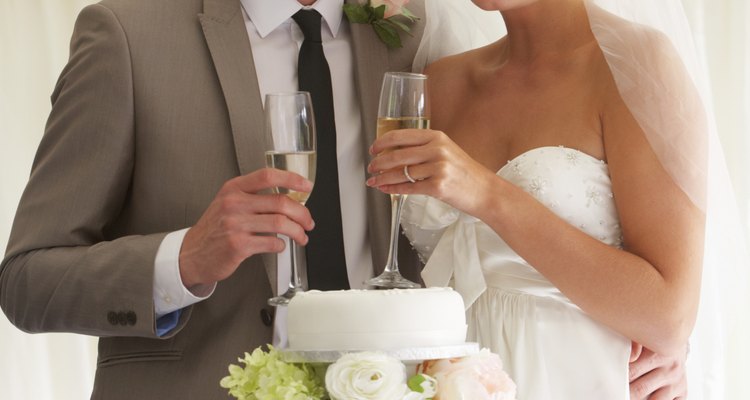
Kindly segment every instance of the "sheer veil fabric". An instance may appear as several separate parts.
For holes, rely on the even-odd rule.
[[[646,136],[664,168],[695,205],[706,212],[707,219],[701,297],[698,317],[690,343],[691,348],[688,360],[688,375],[691,399],[725,399],[726,358],[730,353],[726,345],[738,319],[737,306],[743,303],[750,265],[736,202],[717,133],[706,72],[696,53],[689,25],[680,0],[583,0],[586,6],[592,31],[608,64],[621,96]],[[426,30],[413,65],[414,71],[420,71],[431,62],[440,58],[491,43],[506,33],[500,13],[482,11],[469,0],[427,0],[426,5]]]

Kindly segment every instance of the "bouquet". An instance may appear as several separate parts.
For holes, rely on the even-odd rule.
[[[484,348],[477,354],[461,358],[426,361],[419,365],[415,374],[408,378],[405,365],[399,360],[380,352],[360,352],[347,354],[318,372],[309,365],[288,363],[281,360],[277,350],[269,345],[269,350],[255,349],[252,354],[245,353],[245,358],[238,361],[245,366],[229,365],[229,375],[221,380],[220,385],[229,390],[229,394],[240,400],[467,400],[515,400],[516,386],[503,369],[500,357]]]

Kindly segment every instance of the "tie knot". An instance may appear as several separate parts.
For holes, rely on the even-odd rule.
[[[317,11],[313,9],[302,9],[295,13],[292,17],[302,31],[304,36],[305,40],[320,43],[322,42],[321,33],[321,14]]]

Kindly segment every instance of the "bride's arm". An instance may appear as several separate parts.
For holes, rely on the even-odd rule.
[[[404,164],[416,165],[409,170],[412,177],[424,180],[411,185],[397,169],[374,177],[367,183],[389,193],[428,194],[482,220],[495,230],[510,246],[587,313],[624,335],[661,354],[676,354],[683,351],[696,317],[700,285],[704,224],[704,215],[666,173],[624,105],[614,103],[603,118],[605,150],[608,158],[614,194],[624,236],[625,250],[613,248],[589,236],[560,218],[524,191],[499,177],[472,159],[445,135],[436,131],[393,131],[375,143],[371,152],[378,154],[385,148],[402,147],[375,157],[370,167],[371,172],[386,171]]]

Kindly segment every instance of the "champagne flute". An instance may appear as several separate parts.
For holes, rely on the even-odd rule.
[[[309,92],[295,92],[291,93],[275,93],[267,94],[265,98],[265,111],[266,164],[268,167],[297,173],[314,183],[316,171],[316,138],[315,123],[311,100]],[[288,290],[284,294],[269,299],[268,304],[274,306],[287,305],[297,292],[304,291],[299,273],[297,256],[298,244],[289,237],[290,245],[291,277]],[[288,196],[292,199],[304,205],[309,197],[310,193],[296,191],[280,187],[276,187],[274,191]]]
[[[380,97],[377,126],[377,138],[390,131],[398,129],[429,129],[429,119],[426,94],[427,75],[397,72],[387,72],[384,77]],[[398,249],[398,238],[400,227],[400,214],[406,195],[390,194],[391,204],[391,222],[390,239],[387,264],[382,274],[365,282],[368,285],[383,288],[418,288],[420,285],[405,278],[399,273],[397,257]]]

